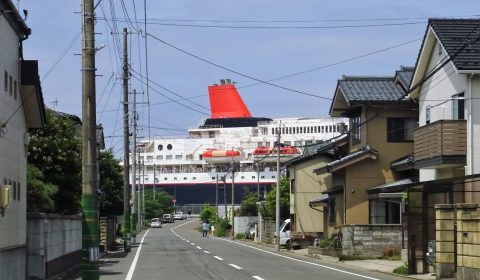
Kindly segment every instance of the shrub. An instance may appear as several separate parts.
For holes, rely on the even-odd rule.
[[[235,237],[235,239],[245,239],[245,233],[237,233]]]
[[[406,275],[408,274],[408,263],[403,263],[405,264],[401,266],[394,269],[393,272],[393,273],[397,274]]]
[[[224,219],[218,219],[214,226],[215,226],[215,235],[219,237],[223,237],[226,236],[226,230],[229,226],[228,220]]]

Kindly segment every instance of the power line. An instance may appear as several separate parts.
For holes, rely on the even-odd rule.
[[[194,54],[184,50],[169,43],[147,32],[147,35],[164,44],[168,46],[177,50],[178,51],[188,55],[206,63],[216,67],[238,75],[265,84],[278,88],[288,91],[304,95],[328,100],[332,100],[332,98],[325,97],[289,88],[268,82],[243,73],[237,71],[218,64],[198,56]]]

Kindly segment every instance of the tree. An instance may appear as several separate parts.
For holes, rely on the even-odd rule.
[[[98,197],[100,206],[99,211],[101,216],[117,216],[123,214],[123,169],[120,165],[120,161],[114,158],[113,152],[110,148],[109,150],[100,152],[99,157],[99,173],[100,180]]]
[[[28,163],[27,168],[27,180],[28,184],[27,191],[27,212],[39,212],[50,213],[54,211],[55,207],[55,203],[53,198],[58,189],[55,185],[49,183],[45,183],[44,174],[36,167]]]
[[[155,201],[153,198],[153,190],[145,190],[145,220],[147,221],[153,218],[159,218],[163,216],[163,214],[170,213],[174,212],[175,208],[172,201],[173,197],[166,192],[162,191],[157,191],[155,195]]]
[[[48,109],[46,113],[47,122],[44,128],[33,133],[32,132],[27,162],[39,169],[44,176],[43,182],[48,185],[52,185],[57,187],[59,191],[50,194],[53,198],[55,208],[54,212],[64,214],[75,214],[80,212],[81,182],[81,142],[76,133],[75,123],[81,122],[77,117],[59,113]],[[33,210],[42,206],[33,205],[37,201],[31,200],[32,204],[30,206]]]
[[[290,203],[289,182],[286,177],[282,177],[280,183],[280,219],[283,220],[288,218],[290,214]],[[275,219],[276,217],[276,186],[273,186],[271,190],[267,194],[265,202],[263,206],[259,208],[260,211],[263,216],[268,217]]]
[[[257,193],[249,190],[248,188],[244,188],[243,190],[244,194],[244,198],[241,204],[239,211],[239,215],[242,216],[256,216],[258,215],[257,200]]]

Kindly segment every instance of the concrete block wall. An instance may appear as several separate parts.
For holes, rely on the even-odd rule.
[[[465,203],[463,204],[456,204],[457,232],[457,279],[470,279],[475,280],[480,279],[480,214],[477,210],[479,205],[471,203]]]
[[[76,259],[81,256],[82,240],[82,228],[80,216],[65,216],[52,214],[36,213],[28,213],[27,218],[28,254],[28,271],[31,279],[44,279],[54,275],[56,273],[71,268],[71,266],[79,263],[80,259]]]
[[[450,204],[435,204],[436,222],[436,248],[435,273],[441,278],[453,277],[455,272],[455,249],[454,236],[455,218],[454,205]]]
[[[386,248],[396,248],[400,250],[402,243],[402,229],[401,225],[342,225],[342,255],[360,255],[374,257],[379,257],[383,256],[383,253]]]

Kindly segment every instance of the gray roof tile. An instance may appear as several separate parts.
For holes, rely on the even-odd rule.
[[[480,19],[430,19],[429,24],[433,29],[438,38],[448,54],[452,59],[455,66],[458,70],[480,70]]]
[[[354,77],[344,76],[342,80],[339,80],[339,86],[344,94],[346,99],[350,103],[379,102],[381,103],[398,101],[405,93],[404,89],[396,82],[394,77]]]

